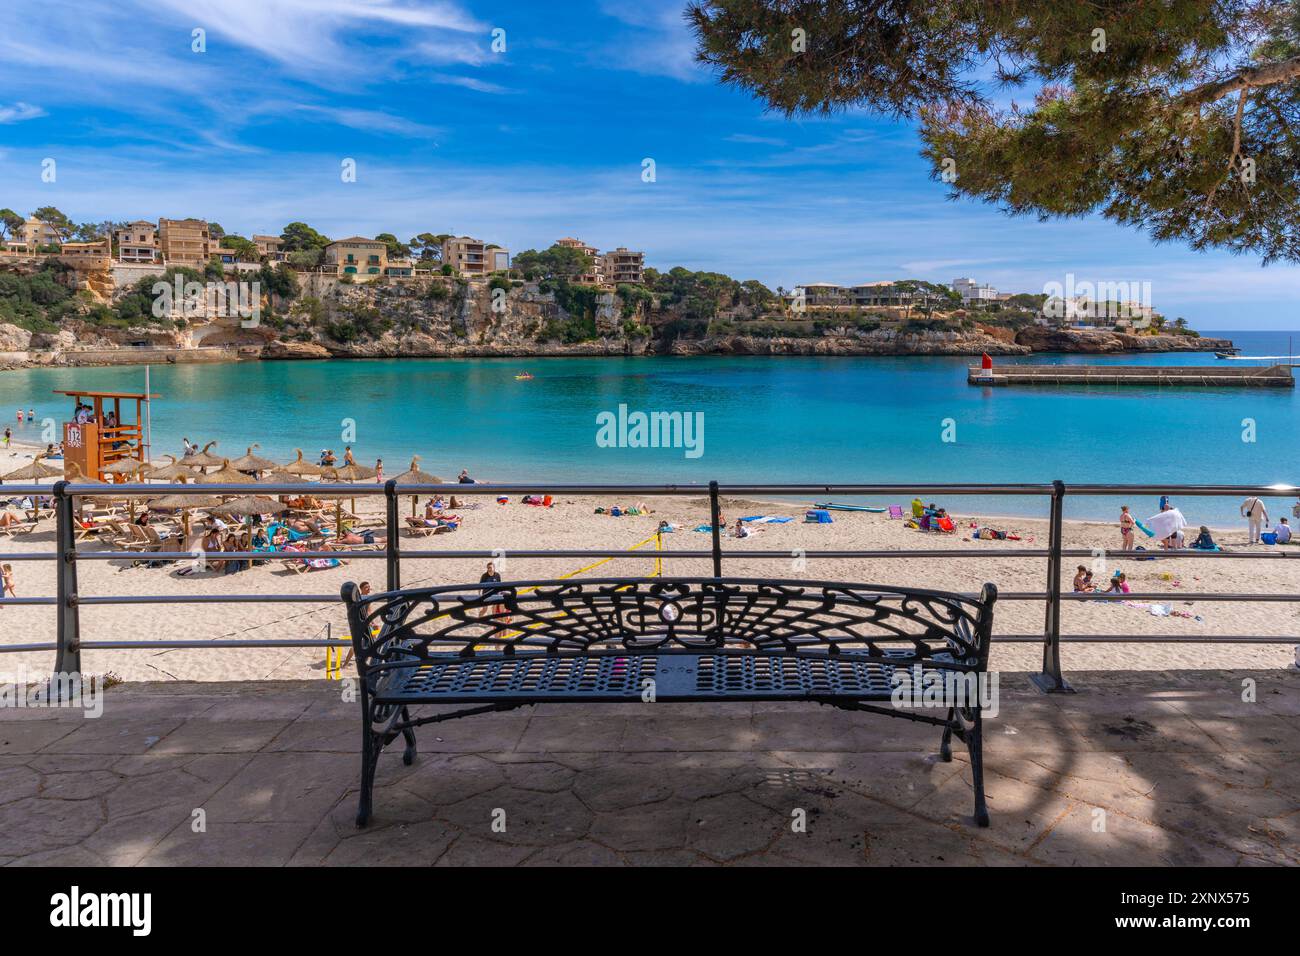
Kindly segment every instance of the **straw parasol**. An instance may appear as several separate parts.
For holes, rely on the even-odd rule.
[[[192,468],[182,465],[172,455],[167,455],[169,462],[165,465],[152,466],[143,474],[149,480],[172,481],[180,479],[185,480],[192,479],[195,473]]]
[[[179,509],[182,514],[182,524],[184,532],[188,537],[190,530],[190,510],[195,508],[204,509],[215,507],[221,505],[221,499],[216,496],[171,494],[148,500],[147,505],[150,509],[163,510],[170,510]]]
[[[250,484],[255,483],[255,479],[234,467],[228,459],[221,459],[218,463],[222,466],[216,471],[210,473],[195,475],[196,482],[207,484],[230,483]]]
[[[139,473],[147,467],[144,462],[134,458],[127,457],[113,462],[100,470],[104,473],[118,475],[134,475]]]
[[[246,455],[229,462],[232,467],[242,472],[261,472],[274,470],[279,467],[276,462],[253,454],[253,449],[260,448],[260,444],[254,443],[248,447]]]
[[[181,458],[179,464],[189,467],[213,467],[222,465],[225,460],[208,453],[209,449],[217,445],[216,440],[205,445],[202,451]]]
[[[88,496],[91,501],[98,504],[111,504],[123,500],[127,502],[130,514],[134,519],[134,502],[138,496],[130,496],[112,493],[113,485],[94,478],[86,477],[77,462],[67,462],[65,466],[66,476],[69,481],[75,484],[96,486],[105,489],[105,493],[79,497],[82,505]]]
[[[302,449],[296,449],[297,456],[295,460],[283,466],[282,470],[290,474],[302,476],[321,476],[326,469],[304,459]]]
[[[328,480],[353,482],[357,480],[375,478],[378,473],[375,469],[362,465],[352,463],[337,467],[328,467],[323,470],[323,476]]]
[[[409,469],[405,472],[395,476],[393,480],[399,485],[404,484],[444,484],[443,479],[419,469],[420,456],[416,455],[412,457]],[[418,496],[412,494],[412,517],[416,514]]]
[[[249,495],[230,500],[222,504],[208,508],[209,513],[230,516],[245,516],[255,514],[281,514],[289,510],[287,506],[273,499],[258,495]]]
[[[32,462],[0,477],[0,481],[36,481],[44,479],[63,476],[63,468],[56,469],[41,462],[42,455],[37,455]]]

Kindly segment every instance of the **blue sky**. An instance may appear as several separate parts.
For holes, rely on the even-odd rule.
[[[1013,220],[978,202],[948,202],[943,186],[930,180],[912,128],[854,112],[831,118],[785,120],[695,65],[680,2],[571,0],[562,3],[386,0],[9,0],[0,45],[0,204],[24,212],[53,203],[78,221],[197,216],[244,234],[277,233],[286,222],[301,218],[332,237],[430,231],[472,234],[520,251],[572,234],[604,249],[622,245],[645,250],[649,265],[714,270],[787,288],[814,280],[851,283],[908,276],[946,282],[966,274],[1009,291],[1038,291],[1073,272],[1077,280],[1151,282],[1155,307],[1201,328],[1300,328],[1295,306],[1300,266],[1260,267],[1257,259],[1151,243],[1143,234],[1093,218],[1063,222]],[[56,159],[57,181],[41,182],[41,161]],[[357,161],[357,182],[340,179],[342,160]],[[191,51],[194,29],[206,30],[206,52]],[[642,182],[642,161],[655,161],[656,182]],[[505,52],[491,50],[495,29],[505,30]]]

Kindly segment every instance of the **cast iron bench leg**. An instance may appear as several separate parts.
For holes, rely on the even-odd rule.
[[[979,827],[989,827],[990,819],[985,798],[983,773],[982,730],[981,708],[977,706],[973,710],[973,721],[968,733],[968,745],[971,761],[973,786],[975,798],[975,821]]]
[[[372,795],[375,772],[381,741],[367,725],[363,730],[362,753],[362,769],[358,813],[356,817],[356,824],[358,828],[365,826],[370,818],[372,806]]]
[[[956,718],[956,708],[950,708],[948,714],[941,743],[940,758],[945,762],[952,762],[951,738],[953,733],[953,723]]]
[[[409,727],[405,727],[402,732],[406,743],[403,755],[403,765],[410,766],[413,762],[417,753],[416,740],[413,728]],[[407,708],[403,707],[401,711],[401,718],[404,723],[409,723],[411,719]]]

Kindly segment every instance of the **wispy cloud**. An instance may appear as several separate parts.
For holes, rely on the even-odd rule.
[[[37,106],[23,102],[17,102],[8,106],[0,105],[0,124],[10,124],[41,117],[47,115],[45,111]]]

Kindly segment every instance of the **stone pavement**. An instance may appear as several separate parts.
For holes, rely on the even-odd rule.
[[[1295,865],[1300,857],[1300,673],[1293,671],[1071,674],[1079,695],[1039,695],[1022,674],[1002,674],[1000,715],[986,724],[990,829],[973,826],[969,762],[957,741],[952,764],[937,762],[938,728],[804,704],[545,705],[422,727],[415,766],[403,767],[399,747],[381,757],[371,827],[355,830],[360,708],[341,700],[337,682],[127,684],[108,690],[98,720],[65,710],[0,710],[0,863],[9,865],[674,864]],[[1255,680],[1257,703],[1242,702],[1242,681]]]

